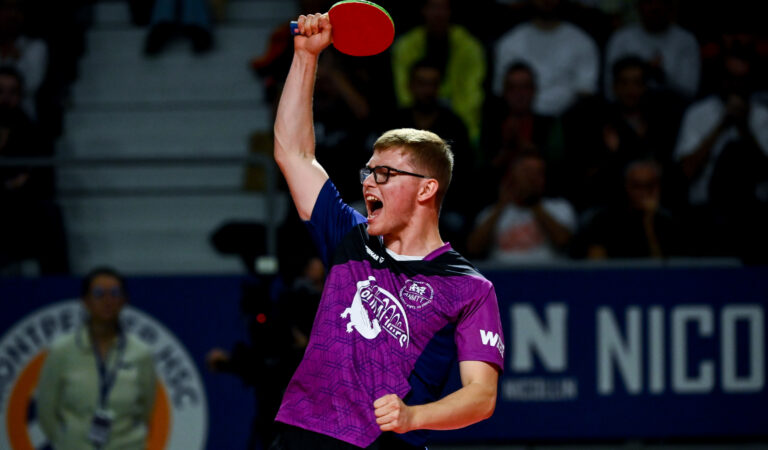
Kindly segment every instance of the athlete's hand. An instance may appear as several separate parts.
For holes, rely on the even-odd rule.
[[[332,42],[331,25],[327,14],[300,15],[297,21],[299,33],[294,39],[294,47],[296,52],[304,50],[313,55],[317,55]]]
[[[412,430],[412,419],[411,408],[404,403],[396,394],[389,394],[375,400],[373,405],[375,410],[376,421],[382,431],[393,431],[397,433],[404,433]]]

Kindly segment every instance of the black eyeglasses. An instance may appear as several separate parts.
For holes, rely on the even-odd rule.
[[[372,174],[374,175],[374,181],[378,184],[383,184],[387,183],[392,173],[412,176],[422,178],[428,178],[427,176],[397,169],[387,166],[376,166],[374,167],[364,167],[359,171],[361,185],[363,184],[368,177]]]

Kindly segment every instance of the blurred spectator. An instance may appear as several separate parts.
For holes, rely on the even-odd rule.
[[[715,254],[747,257],[757,254],[755,243],[764,241],[764,228],[760,230],[757,224],[764,224],[766,199],[760,191],[768,180],[768,108],[753,98],[754,75],[751,69],[755,55],[749,48],[736,47],[722,59],[721,91],[717,94],[707,97],[691,105],[685,114],[674,154],[689,182],[688,199],[694,210],[694,222],[712,225],[701,239],[711,245],[710,252]]]
[[[315,250],[305,226],[293,211],[280,229],[278,237],[279,275],[275,278],[267,277],[245,281],[242,287],[241,310],[248,323],[249,342],[236,342],[231,352],[220,348],[212,348],[207,355],[207,364],[212,371],[235,375],[247,385],[254,388],[257,412],[252,422],[252,426],[248,449],[267,448],[273,439],[273,422],[279,408],[283,393],[306,348],[321,295],[325,277],[325,269]]]
[[[441,104],[439,97],[439,90],[442,80],[441,69],[428,60],[422,60],[413,65],[410,72],[409,90],[413,99],[412,106],[401,109],[386,122],[380,132],[401,128],[414,128],[432,131],[440,136],[450,144],[454,155],[454,168],[450,189],[454,192],[466,192],[478,183],[472,178],[474,158],[466,128],[462,120],[449,108]],[[440,226],[443,239],[452,243],[457,250],[461,250],[469,227],[468,212],[473,206],[465,195],[454,195],[447,198],[441,210]]]
[[[254,73],[259,77],[262,84],[265,99],[270,105],[273,118],[276,111],[283,85],[293,58],[292,36],[289,22],[285,22],[274,29],[270,35],[265,51],[250,60],[249,64]]]
[[[145,26],[149,25],[155,0],[128,0],[132,23],[137,26]]]
[[[637,57],[629,56],[616,61],[612,69],[612,102],[596,102],[581,104],[565,118],[570,166],[569,195],[579,211],[594,206],[605,206],[623,202],[624,169],[629,162],[639,159],[652,158],[660,162],[667,170],[670,183],[681,178],[672,176],[678,172],[673,170],[672,155],[681,115],[682,107],[676,96],[650,90],[649,64]],[[676,194],[681,189],[670,186],[668,195]]]
[[[48,63],[48,50],[44,41],[26,36],[24,32],[25,15],[20,0],[0,0],[0,67],[13,67],[20,73],[24,81],[24,89],[22,105],[24,110],[31,118],[36,119],[37,115],[35,103],[37,93],[45,77]]]
[[[559,118],[540,115],[533,111],[533,107],[537,93],[537,85],[535,75],[532,68],[523,62],[515,62],[508,67],[505,74],[502,96],[488,99],[484,114],[482,148],[485,153],[483,161],[495,171],[508,167],[510,162],[522,153],[535,151],[542,155],[547,162],[550,173],[561,161],[563,154],[563,143]],[[496,177],[495,184],[501,177]]]
[[[662,258],[681,254],[683,246],[680,228],[669,212],[660,207],[661,175],[661,167],[652,160],[639,160],[628,165],[624,178],[624,204],[609,207],[596,212],[587,225],[579,239],[583,238],[585,242],[586,256],[591,259],[618,258]]]
[[[599,11],[607,17],[609,23],[609,27],[615,30],[625,24],[637,21],[638,17],[636,5],[638,0],[572,0],[572,4],[576,4],[586,9],[593,9]]]
[[[85,49],[85,33],[91,24],[93,4],[93,0],[73,0],[63,1],[41,0],[24,0],[25,18],[25,29],[28,35],[41,38],[46,43],[48,50],[47,73],[39,89],[36,99],[37,112],[36,121],[52,138],[62,134],[64,112],[69,98],[71,85],[78,75],[78,62]]]
[[[244,384],[254,389],[256,408],[256,413],[252,421],[247,449],[267,448],[273,436],[271,426],[280,404],[283,392],[295,368],[300,360],[304,348],[299,348],[291,333],[291,329],[287,323],[288,315],[273,298],[270,291],[274,282],[270,277],[243,281],[240,305],[241,312],[246,317],[249,340],[236,342],[230,351],[217,347],[210,350],[205,358],[210,371],[231,374],[241,379]],[[302,314],[304,305],[294,305]]]
[[[316,144],[316,154],[319,161],[336,181],[336,185],[345,201],[352,202],[362,198],[362,191],[356,174],[370,156],[370,137],[375,127],[375,123],[389,116],[391,110],[388,102],[393,98],[391,91],[391,78],[383,79],[387,74],[377,73],[371,61],[386,62],[386,55],[383,60],[378,56],[368,57],[369,61],[361,63],[360,58],[344,55],[332,48],[322,54],[319,61],[313,106]],[[379,66],[379,72],[388,72]]]
[[[635,4],[637,0],[567,0],[561,3],[559,12],[561,18],[575,25],[591,36],[599,48],[603,49],[606,41],[612,32],[623,24],[636,18]],[[498,29],[506,31],[523,22],[531,20],[536,14],[532,0],[494,0],[499,10],[493,12],[498,16],[491,19]],[[494,40],[498,39],[498,34]]]
[[[413,101],[411,106],[399,109],[386,125],[382,131],[398,128],[412,128],[428,130],[436,133],[450,143],[458,164],[462,166],[455,169],[462,170],[472,166],[473,161],[470,152],[467,129],[460,117],[442,103],[439,97],[439,90],[442,83],[442,69],[429,60],[422,60],[411,66],[409,81],[409,92]]]
[[[700,92],[705,96],[720,92],[723,81],[723,58],[732,54],[750,55],[750,75],[753,91],[753,99],[768,105],[768,37],[755,33],[749,33],[737,29],[706,38],[702,45],[702,79]]]
[[[567,200],[559,198],[544,198],[546,181],[544,160],[536,154],[530,153],[520,156],[512,162],[500,186],[497,202],[483,210],[478,217],[474,231],[469,235],[467,247],[470,255],[486,258],[490,261],[502,263],[546,263],[559,259],[569,243],[576,226],[575,212]]]
[[[700,78],[700,57],[698,43],[693,34],[674,23],[673,0],[639,0],[638,6],[642,23],[628,25],[616,31],[609,41],[606,50],[606,73],[605,82],[607,95],[611,98],[613,87],[613,78],[610,69],[620,58],[631,55],[639,57],[646,61],[651,69],[650,73],[654,86],[671,90],[686,98],[693,98],[698,91]]]
[[[287,76],[293,57],[293,38],[288,20],[273,29],[263,53],[252,58],[249,63],[251,68],[262,81],[265,97],[272,107],[273,117],[276,110],[283,84]],[[299,11],[303,14],[315,11],[327,11],[332,3],[328,0],[299,0]]]
[[[533,0],[535,15],[533,20],[519,25],[502,36],[496,44],[495,51],[493,90],[497,95],[501,95],[503,90],[504,77],[510,64],[518,61],[524,62],[533,68],[536,76],[538,91],[533,110],[542,115],[559,116],[582,96],[596,93],[599,70],[599,57],[598,48],[592,38],[578,27],[561,19],[561,0]]]
[[[44,364],[38,385],[37,410],[40,426],[55,449],[131,449],[140,450],[146,448],[149,425],[155,401],[156,381],[155,367],[151,351],[135,336],[125,334],[120,324],[120,312],[128,300],[122,276],[110,268],[97,268],[88,274],[82,283],[82,300],[87,316],[83,326],[54,342]]]
[[[160,53],[169,41],[178,36],[184,36],[190,39],[194,53],[202,53],[210,50],[213,46],[212,27],[212,18],[209,3],[205,0],[155,0],[150,21],[150,30],[145,41],[144,53],[151,56]]]
[[[61,213],[53,198],[54,194],[53,170],[49,168],[11,167],[0,167],[0,209],[3,213],[0,222],[0,267],[27,259],[36,259],[41,274],[63,274],[69,271],[66,239]],[[11,161],[16,158],[51,157],[53,150],[52,143],[47,141],[36,125],[27,115],[21,107],[24,80],[14,68],[4,67],[0,69],[0,158]]]
[[[479,140],[482,106],[484,99],[483,85],[487,68],[484,48],[478,39],[463,27],[451,22],[451,0],[424,0],[422,11],[424,18],[424,24],[416,27],[398,38],[392,48],[392,63],[395,90],[399,104],[404,107],[412,106],[414,99],[409,88],[410,70],[416,62],[428,58],[431,64],[439,68],[443,76],[439,92],[442,99],[446,100],[455,113],[462,118],[467,128],[471,141],[476,144]]]
[[[733,53],[724,58],[721,91],[691,105],[685,113],[675,154],[690,182],[689,200],[692,205],[708,204],[714,196],[722,197],[714,200],[724,200],[734,193],[718,192],[718,188],[729,190],[736,185],[743,191],[738,194],[749,197],[753,195],[756,174],[752,173],[754,168],[753,164],[768,156],[768,108],[750,98],[753,93],[751,67],[752,61],[749,55]],[[713,186],[712,182],[722,180],[722,185]],[[730,171],[729,176],[720,173],[726,170]],[[752,183],[751,187],[742,183]]]

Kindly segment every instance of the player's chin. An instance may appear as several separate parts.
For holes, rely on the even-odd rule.
[[[384,228],[380,222],[380,219],[376,217],[370,217],[369,215],[368,222],[368,234],[374,236],[378,236],[383,235],[385,231]]]
[[[371,224],[369,221],[368,229],[367,230],[369,235],[374,236],[379,236],[384,234],[384,231],[379,227],[375,224]]]

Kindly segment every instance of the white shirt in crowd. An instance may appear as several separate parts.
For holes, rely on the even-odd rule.
[[[657,33],[650,33],[639,24],[633,24],[622,28],[616,31],[609,40],[606,47],[606,59],[605,74],[606,94],[609,98],[613,98],[612,88],[613,80],[612,68],[615,62],[626,56],[635,56],[647,61],[660,58],[666,79],[666,86],[675,91],[687,97],[692,98],[698,90],[700,75],[700,54],[698,42],[692,33],[674,24],[664,31]]]
[[[494,233],[492,248],[488,256],[489,261],[504,263],[547,263],[562,257],[549,241],[544,231],[536,220],[531,210],[510,203],[503,210],[498,220]],[[576,213],[571,205],[567,200],[559,198],[544,198],[542,202],[542,207],[552,218],[572,232],[576,230],[577,222]],[[489,206],[480,213],[476,223],[481,224],[491,213],[494,206]]]
[[[592,38],[575,25],[565,22],[550,30],[542,30],[528,22],[515,27],[500,38],[495,47],[495,68],[493,86],[495,94],[501,95],[505,73],[510,64],[517,62],[523,62],[531,66],[536,77],[537,93],[534,105],[535,112],[545,115],[558,116],[574,103],[579,93],[596,93],[599,70],[599,56],[598,49]]]
[[[16,40],[15,45],[19,52],[19,58],[4,57],[0,56],[0,66],[8,66],[13,67],[23,76],[24,89],[22,101],[22,106],[25,112],[33,119],[37,117],[35,104],[37,92],[44,80],[47,71],[48,63],[48,50],[47,46],[43,40],[30,38],[22,36]]]
[[[678,161],[687,156],[694,153],[707,136],[714,130],[723,119],[726,113],[726,108],[722,99],[718,96],[713,95],[703,99],[691,105],[685,112],[679,134],[674,156]],[[689,202],[694,205],[706,204],[709,199],[709,184],[714,171],[717,159],[727,144],[740,137],[734,125],[719,135],[712,148],[706,165],[697,178],[692,181],[689,188]],[[750,103],[750,110],[748,120],[750,129],[762,151],[768,156],[768,109],[753,99]]]

